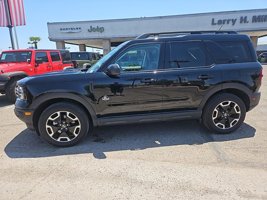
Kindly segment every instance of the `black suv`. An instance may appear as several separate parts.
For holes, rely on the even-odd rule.
[[[71,146],[81,141],[93,127],[105,125],[154,121],[186,119],[200,119],[206,128],[216,133],[229,133],[240,127],[244,120],[246,113],[259,103],[260,95],[259,89],[262,81],[262,66],[257,61],[257,57],[251,41],[248,36],[230,32],[193,32],[189,33],[156,33],[143,35],[131,41],[127,41],[111,51],[88,70],[70,70],[33,77],[28,77],[18,82],[16,90],[17,98],[15,109],[16,115],[50,144],[61,146]]]

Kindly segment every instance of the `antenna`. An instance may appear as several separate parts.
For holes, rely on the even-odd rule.
[[[218,30],[219,32],[221,30],[224,25],[223,23]]]

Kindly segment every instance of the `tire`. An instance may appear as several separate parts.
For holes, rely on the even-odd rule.
[[[230,133],[234,131],[239,128],[242,124],[245,118],[246,114],[246,107],[244,103],[240,98],[233,94],[227,93],[223,93],[215,96],[210,99],[205,107],[203,111],[202,118],[203,125],[208,129],[213,132],[224,134]]]
[[[17,83],[18,79],[14,79],[10,81],[7,85],[5,92],[7,98],[9,102],[14,104],[16,100],[15,88]]]
[[[90,129],[91,123],[85,111],[80,107],[74,104],[65,102],[61,102],[53,104],[43,111],[38,121],[38,128],[40,135],[44,140],[53,145],[61,147],[67,147],[72,146],[80,142],[85,138],[87,134]]]

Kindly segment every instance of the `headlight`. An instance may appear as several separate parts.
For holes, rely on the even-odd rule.
[[[24,87],[17,85],[15,89],[15,91],[16,97],[22,100],[27,100],[26,92]]]

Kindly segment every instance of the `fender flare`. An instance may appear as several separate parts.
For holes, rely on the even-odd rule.
[[[90,102],[82,97],[81,95],[73,93],[61,92],[52,92],[48,93],[42,94],[35,98],[30,107],[32,108],[29,108],[35,110],[37,109],[43,104],[49,101],[59,99],[64,99],[74,101],[83,106],[90,115],[92,120],[93,126],[97,126],[97,117],[95,112]]]
[[[28,74],[27,74],[23,71],[17,71],[15,72],[9,72],[1,74],[1,75],[6,77],[10,79],[16,77],[22,77],[23,78],[28,76]]]
[[[252,92],[247,86],[241,83],[225,83],[223,84],[218,86],[209,91],[208,94],[205,95],[200,104],[199,109],[203,109],[207,101],[215,94],[219,92],[227,89],[231,89],[238,90],[246,94],[248,97],[250,99]]]

